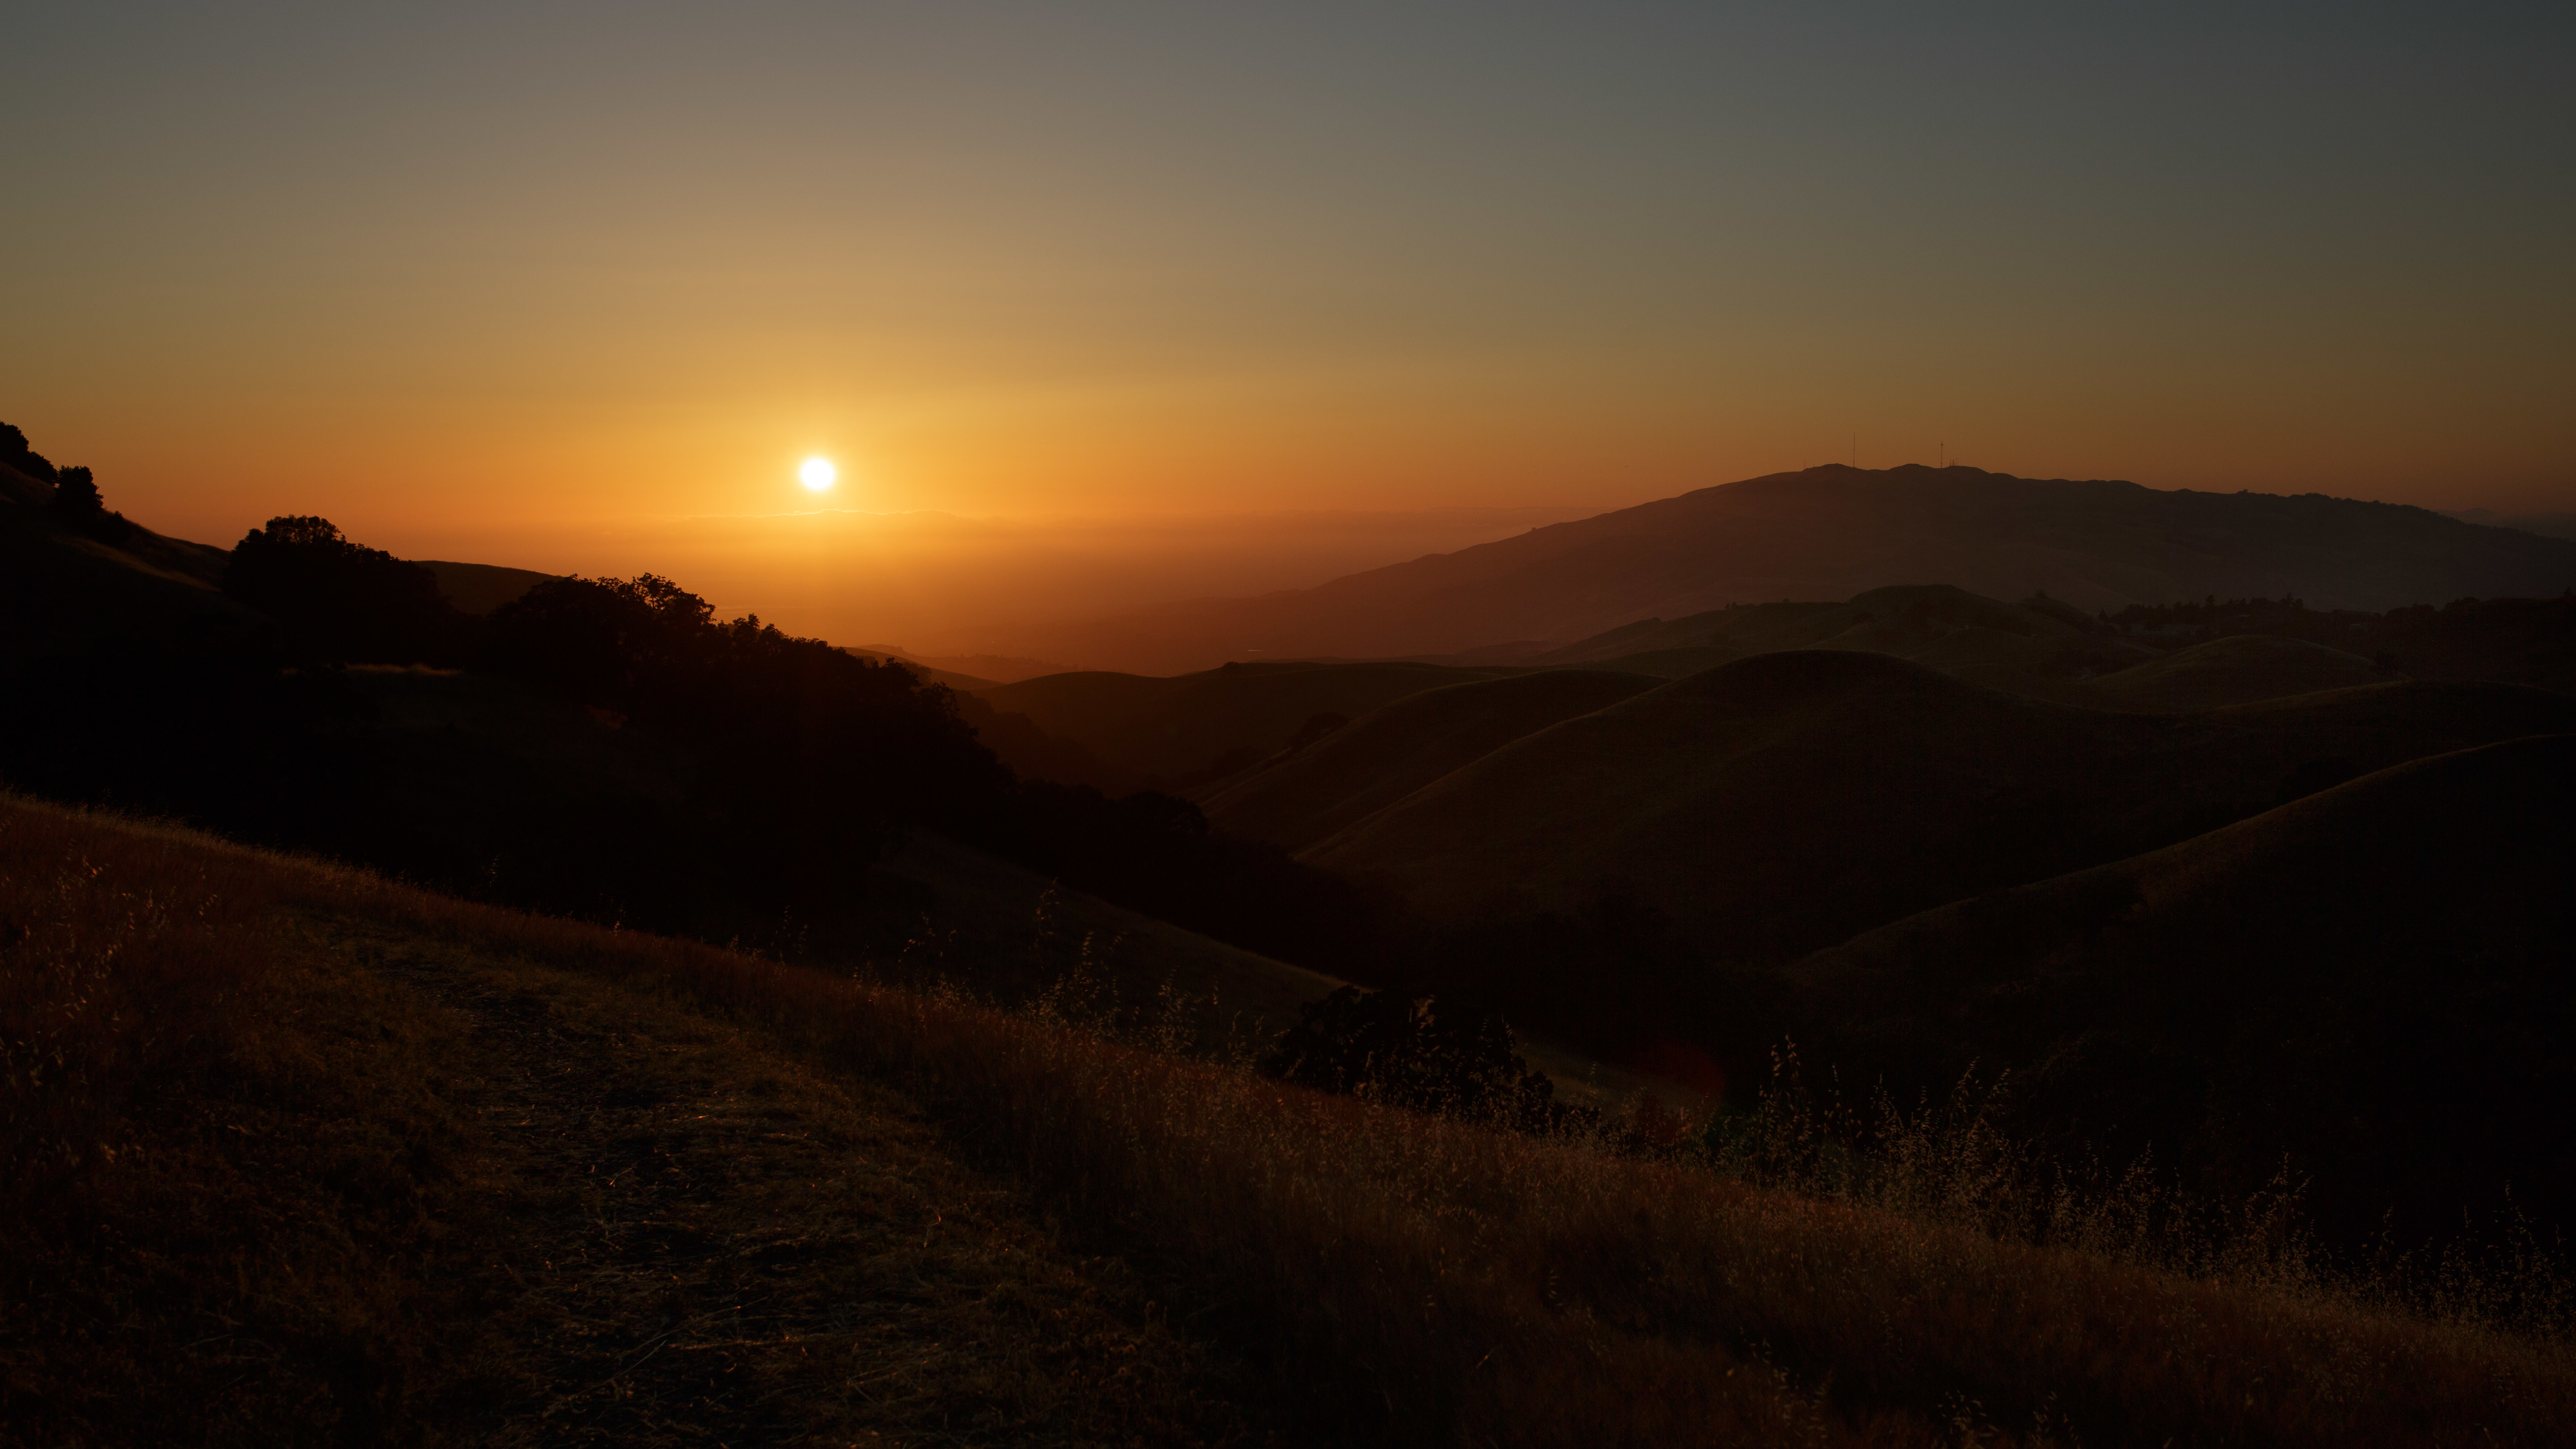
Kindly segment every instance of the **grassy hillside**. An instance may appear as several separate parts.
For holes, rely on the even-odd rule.
[[[2187,712],[2380,682],[2396,677],[2396,672],[2357,655],[2312,642],[2268,636],[2233,636],[2186,647],[2086,682],[2108,701],[2127,707]]]
[[[1299,1008],[1351,983],[1227,944],[1107,902],[967,846],[926,834],[914,838],[871,871],[863,889],[902,911],[905,930],[872,948],[872,958],[889,978],[974,992],[980,999],[1013,1005],[1039,1000],[1075,974],[1130,1005],[1187,1002],[1204,1011],[1208,1045],[1272,1036],[1296,1022]],[[1704,1108],[1704,1095],[1687,1083],[1602,1062],[1549,1037],[1537,1022],[1538,1034],[1516,1034],[1523,1058],[1550,1078],[1558,1101],[1618,1113],[1647,1096],[1678,1111]]]
[[[2576,1362],[2560,1342],[2377,1309],[2276,1259],[2193,1277],[2120,1252],[2116,1233],[2044,1243],[1749,1186],[1693,1164],[1413,1116],[1115,1042],[1060,1016],[1023,1016],[708,948],[469,906],[347,872],[11,801],[0,803],[0,887],[18,934],[0,944],[0,1036],[10,1047],[0,1136],[19,1247],[0,1268],[0,1439],[31,1443],[125,1442],[183,1425],[196,1442],[781,1442],[1236,1443],[1273,1413],[1294,1442],[1941,1444],[2549,1444],[2576,1413]],[[1024,1192],[1080,1235],[1068,1243],[1032,1226]],[[1005,1182],[958,1163],[960,1141]],[[1141,1283],[1097,1250],[1143,1263]]]
[[[0,639],[0,661],[67,656],[93,650],[259,648],[276,642],[276,624],[222,592],[229,550],[168,537],[114,515],[86,534],[47,516],[54,485],[0,464],[0,607],[12,625]],[[425,564],[450,602],[468,614],[485,615],[550,575],[527,570],[434,560]]]
[[[2292,792],[2449,749],[2576,727],[2576,699],[2508,686],[2402,683],[2317,694],[2248,709],[2166,717],[2077,709],[1988,691],[1887,656],[1837,650],[1761,655],[1683,680],[1515,741],[1304,853],[1318,865],[1386,880],[1435,918],[1461,919],[1496,909],[1573,908],[1606,895],[1625,895],[1668,914],[1719,960],[1782,960],[1951,900],[2157,848],[2265,810]]]
[[[1666,679],[1677,679],[1745,657],[1745,652],[1713,644],[1648,650],[1640,653],[1616,655],[1588,662],[1583,667],[1610,672],[1642,675]]]
[[[529,588],[555,575],[529,570],[494,565],[449,561],[418,561],[436,577],[441,594],[457,609],[471,615],[486,615],[526,593]]]
[[[1246,1029],[1281,1030],[1301,1006],[1346,983],[1128,910],[959,842],[920,832],[845,880],[831,910],[806,912],[792,927],[806,948],[886,958],[919,982],[940,979],[1000,1001],[1031,1000],[1068,971],[1085,970],[1139,1000],[1167,992],[1216,1001]],[[548,856],[563,847],[551,822],[564,814],[668,811],[686,800],[697,769],[686,753],[524,685],[454,671],[360,666],[347,670],[348,681],[372,705],[370,809],[403,839],[403,858],[416,873],[455,875],[458,861],[489,860],[488,885],[546,872]],[[1673,1098],[1686,1094],[1548,1046],[1535,1048],[1570,1099],[1591,1100],[1654,1088]]]
[[[988,684],[1009,683],[1054,674],[1073,672],[1071,666],[1020,656],[984,654],[949,656],[928,655],[893,645],[867,644],[856,647],[863,651],[899,658],[908,663],[981,680]]]
[[[2311,1199],[2332,1223],[2360,1231],[2393,1206],[2406,1232],[2453,1225],[2464,1207],[2492,1213],[2510,1196],[2543,1222],[2564,1221],[2576,1205],[2576,1162],[2566,1151],[2576,1080],[2563,1048],[2576,1026],[2567,968],[2576,912],[2576,735],[2520,739],[2399,765],[2160,851],[1949,905],[1882,927],[1793,968],[1811,1050],[1832,1042],[1848,1065],[1895,1072],[1899,1084],[1945,1084],[1974,1061],[2014,1071],[2028,1119],[2126,1156],[2150,1143],[2200,1181],[2244,1190],[2278,1170],[2282,1154],[2317,1182]]]
[[[1888,654],[2010,692],[2095,705],[2114,703],[2089,693],[2079,681],[2155,659],[2156,650],[2121,638],[2083,613],[2044,597],[2013,605],[1945,585],[1918,584],[1872,589],[1840,604],[1789,603],[1734,606],[1668,621],[1649,619],[1531,656],[1521,662],[1549,665],[1584,664],[1677,678],[1751,655],[1797,649],[1846,649]]]
[[[1978,644],[2006,651],[2001,657],[2036,664],[2063,656],[2071,662],[2091,648],[2116,658],[2143,659],[2152,651],[2102,639],[2105,632],[2088,618],[2065,608],[2010,604],[1946,585],[1914,584],[1868,590],[1838,604],[1755,604],[1714,610],[1670,621],[1648,620],[1549,651],[1527,662],[1566,663],[1595,661],[1655,649],[1702,646],[1735,650],[1740,655],[1800,648],[1855,648],[1910,658],[1929,648],[1962,658],[1979,656]]]
[[[1103,621],[1065,646],[1137,669],[1188,669],[1243,655],[1376,657],[1448,654],[1506,640],[1576,640],[1647,617],[1674,619],[1757,600],[1838,599],[1905,581],[1939,580],[1994,599],[2049,595],[2086,611],[2200,598],[2296,595],[2327,609],[2388,609],[2462,597],[2551,597],[2576,584],[2576,542],[2461,522],[2418,508],[2321,497],[2155,491],[2126,482],[2023,479],[1964,467],[1867,470],[1828,466],[1726,484],[1448,554],[1425,557],[1302,590],[1245,599],[1201,599]]]
[[[640,965],[681,948],[466,906],[344,871],[0,799],[0,1198],[11,1250],[0,1258],[0,1444],[11,1446],[855,1442],[1196,1444],[1242,1442],[1243,1422],[1128,1273],[1067,1249],[1009,1183],[968,1165],[916,1102],[658,991],[621,989],[590,968],[614,958]]]
[[[2298,639],[2372,659],[2375,664],[2419,678],[2526,684],[2576,694],[2576,593],[2536,598],[2457,598],[2436,607],[2429,603],[2376,613],[2313,608],[2298,598],[2212,599],[2122,610],[2103,621],[2124,635],[2168,650],[2245,635]]]
[[[1254,760],[1286,746],[1317,715],[1352,719],[1402,697],[1441,685],[1493,678],[1504,671],[1402,663],[1282,663],[1231,663],[1221,668],[1167,678],[1096,672],[1061,674],[980,690],[978,696],[997,710],[1024,714],[1047,733],[1081,743],[1108,764],[1147,777],[1170,779],[1205,769],[1230,752],[1249,752]]]
[[[1593,712],[1653,688],[1656,681],[1642,675],[1563,668],[1425,690],[1379,708],[1304,750],[1230,783],[1203,799],[1211,823],[1230,832],[1298,849],[1320,841],[1504,745],[1562,720]]]
[[[160,535],[130,523],[115,531],[113,543],[69,531],[47,518],[42,507],[53,487],[0,465],[0,619],[0,663],[57,655],[100,646],[127,648],[201,647],[252,644],[268,634],[266,621],[219,593],[225,551]]]

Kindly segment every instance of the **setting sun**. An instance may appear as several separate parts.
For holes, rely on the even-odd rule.
[[[799,474],[801,480],[807,489],[818,492],[831,488],[836,481],[837,473],[836,467],[830,460],[820,457],[814,457],[806,460],[800,467]]]

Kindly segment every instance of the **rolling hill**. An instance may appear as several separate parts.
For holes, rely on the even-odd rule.
[[[2262,1186],[2289,1152],[2296,1172],[2316,1175],[2311,1205],[2331,1227],[2360,1230],[2395,1203],[2408,1230],[2457,1226],[2460,1208],[2498,1209],[2509,1181],[2514,1201],[2548,1221],[2576,1206],[2576,1161],[2565,1149],[2576,1079],[2563,1047],[2576,1028],[2567,957],[2576,915],[2576,737],[2552,734],[2418,759],[2154,852],[1947,905],[1882,927],[1802,961],[1790,972],[1811,1046],[1827,1044],[1845,1066],[1936,1089],[1976,1060],[2015,1072],[2024,1118],[2122,1159],[2150,1144],[2204,1187],[2238,1194]]]
[[[494,565],[438,560],[417,561],[437,578],[439,589],[453,607],[470,615],[486,615],[519,597],[535,584],[557,576],[531,570]]]
[[[2263,811],[2289,795],[2429,754],[2536,733],[2576,729],[2576,698],[2510,686],[2393,682],[2193,715],[2163,716],[2080,709],[1988,690],[1893,657],[1853,651],[1794,651],[1740,660],[1534,732],[1444,777],[1303,852],[1304,859],[1344,874],[1386,881],[1436,922],[1628,899],[1665,913],[1708,955],[1731,961],[1785,960],[1947,901],[2155,849]]]
[[[100,644],[195,647],[253,643],[269,633],[267,621],[219,592],[226,551],[165,536],[128,522],[113,530],[113,541],[64,529],[44,513],[54,485],[0,465],[0,619],[0,661],[73,653]]]
[[[1514,658],[1512,662],[1548,667],[1579,663],[1675,678],[1751,655],[1795,649],[1847,649],[1888,654],[2010,690],[2055,697],[2057,684],[2126,668],[2158,657],[2153,649],[2116,637],[2087,614],[2042,595],[2020,604],[2004,603],[1946,584],[1906,584],[1865,591],[1842,603],[1785,603],[1732,606],[1671,620],[1645,619],[1580,641]]]
[[[891,660],[902,664],[926,682],[942,684],[961,692],[993,687],[998,681],[936,667],[904,655],[866,648],[844,646],[842,651],[857,657],[883,662]]]
[[[2380,610],[2470,596],[2553,596],[2576,584],[2576,542],[2459,521],[2423,509],[2324,497],[2158,491],[2127,482],[2025,479],[1966,467],[1859,470],[1835,465],[1750,479],[1334,580],[1317,587],[1250,598],[1187,601],[1104,620],[1049,646],[1057,652],[1146,671],[1197,669],[1245,655],[1372,657],[1452,654],[1504,640],[1576,641],[1645,617],[1677,618],[1737,604],[1786,599],[1836,599],[1911,580],[1938,579],[1987,597],[2053,596],[2083,611],[2205,597],[2297,595],[2321,607]]]
[[[1583,669],[1560,669],[1428,689],[1387,704],[1306,749],[1211,791],[1201,802],[1213,826],[1296,850],[1319,841],[1506,744],[1562,720],[1593,712],[1656,687],[1657,681],[1647,676]]]
[[[980,699],[999,712],[1022,714],[1049,735],[1078,742],[1109,765],[1139,777],[1168,779],[1204,770],[1231,752],[1257,752],[1254,759],[1285,747],[1319,715],[1349,720],[1400,698],[1437,686],[1495,678],[1508,671],[1398,662],[1229,663],[1221,668],[1169,678],[1105,672],[1080,672],[1054,675],[975,691]]]
[[[1289,803],[1301,790],[1385,804],[1432,779],[1414,762],[1388,777],[1408,782],[1394,795],[1356,786],[1358,761],[1384,749],[1411,750],[1380,739],[1325,752],[1307,770],[1209,773],[1209,764],[1232,751],[1231,767],[1281,747],[1316,713],[1359,718],[1377,701],[1520,673],[1577,669],[1674,680],[1755,655],[1799,649],[1852,650],[1902,657],[1990,689],[2094,709],[2174,713],[2405,677],[2402,673],[2322,644],[2267,637],[2207,641],[2169,655],[2061,602],[2040,595],[2014,605],[1950,586],[1915,584],[1868,590],[1844,602],[1748,604],[1672,619],[1642,619],[1570,644],[1503,645],[1416,661],[1242,663],[1178,678],[1075,671],[992,688],[933,674],[970,694],[963,706],[998,754],[1022,774],[1118,790],[1199,776],[1191,791],[1213,806],[1222,794],[1227,829],[1304,845],[1322,837],[1291,823],[1323,805]],[[1536,702],[1560,697],[1538,685],[1459,698],[1520,701],[1449,740],[1438,757],[1453,769],[1504,743],[1518,735],[1498,732],[1506,720],[1527,719],[1529,731],[1562,718]],[[1398,731],[1430,727],[1427,715],[1388,722]],[[1335,829],[1359,818],[1334,805]]]
[[[175,647],[260,644],[274,632],[270,621],[221,593],[230,550],[170,537],[122,519],[93,537],[62,527],[44,512],[55,486],[0,463],[0,613],[11,625],[0,638],[0,659],[73,654],[103,642]],[[424,561],[450,603],[467,614],[485,615],[551,575],[529,570],[453,561]]]
[[[1442,660],[1233,662],[1214,670],[1167,677],[1081,670],[988,687],[947,681],[974,692],[969,714],[1007,761],[1026,773],[1078,783],[1133,785],[1203,773],[1223,755],[1269,754],[1320,715],[1354,719],[1413,694],[1536,670],[1580,669],[1673,679],[1754,654],[1801,648],[1851,649],[1893,654],[2015,692],[2106,704],[2068,685],[2081,676],[2157,658],[2156,651],[2112,637],[2080,612],[2043,600],[2011,605],[1943,585],[1907,585],[1868,591],[1847,602],[1745,605],[1672,620],[1648,619],[1566,645],[1497,646]],[[1453,753],[1471,738],[1489,750],[1517,736],[1493,732],[1507,719],[1554,722],[1540,699],[1577,698],[1535,687],[1461,698],[1495,701],[1499,711],[1446,746],[1451,769],[1473,757]],[[1272,827],[1244,813],[1237,827],[1270,839]],[[1360,753],[1336,752],[1331,770],[1347,770]],[[1264,792],[1282,800],[1291,787],[1283,777]],[[1198,794],[1233,784],[1240,774],[1225,774]],[[1428,726],[1428,716],[1390,728]]]
[[[986,684],[1010,683],[1053,674],[1072,672],[1072,666],[1018,656],[983,654],[951,656],[926,655],[897,645],[867,644],[854,647],[856,651],[901,659],[907,663],[943,671],[948,674],[974,678]]]
[[[181,829],[0,799],[0,916],[16,927],[1,1005],[70,1070],[0,1075],[0,1184],[13,1250],[0,1258],[0,1423],[24,1443],[277,1445],[592,1442],[1819,1444],[1957,1443],[1957,1426],[2048,1415],[2032,1443],[2245,1443],[2341,1449],[2424,1443],[2556,1445],[2576,1403],[2563,1335],[2411,1313],[2305,1276],[2284,1292],[2264,1254],[2169,1269],[2148,1245],[2042,1243],[1940,1213],[1748,1184],[1682,1153],[1624,1154],[1588,1138],[1518,1135],[1306,1091],[1127,1032],[892,986],[829,958],[815,967],[445,897],[327,862],[266,854]]]
[[[2109,703],[2135,708],[2186,712],[2386,681],[2397,675],[2366,658],[2321,644],[2272,636],[2239,635],[2190,646],[2088,681],[2088,688]]]

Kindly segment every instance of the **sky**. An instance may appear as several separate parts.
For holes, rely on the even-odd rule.
[[[2562,5],[1985,5],[942,3],[911,5],[13,5],[1,102],[0,413],[57,461],[92,465],[111,504],[161,531],[225,544],[273,513],[320,513],[395,553],[597,573],[667,572],[720,602],[842,641],[1007,649],[1019,624],[1172,597],[1275,589],[1737,478],[1823,463],[1966,462],[2010,472],[2538,512],[2576,509],[2576,9]],[[828,495],[797,484],[812,455],[841,467]]]

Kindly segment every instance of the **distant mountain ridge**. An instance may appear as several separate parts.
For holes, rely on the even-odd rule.
[[[2047,595],[2084,611],[2190,599],[2295,595],[2319,607],[2379,610],[2470,596],[2553,596],[2576,585],[2576,542],[2461,521],[2421,508],[2326,497],[2160,491],[2123,481],[2032,480],[1960,466],[1864,470],[1832,465],[1720,485],[1475,547],[1339,578],[1314,588],[1246,598],[1185,601],[1102,620],[1059,646],[1097,662],[1148,672],[1200,669],[1227,659],[1316,656],[1391,657],[1460,653],[1508,640],[1571,642],[1651,616],[1673,618],[1755,601],[1846,598],[1877,587],[1935,579],[1996,599]]]

